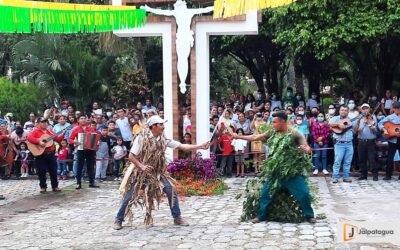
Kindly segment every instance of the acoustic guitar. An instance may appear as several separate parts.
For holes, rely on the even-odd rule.
[[[363,116],[361,115],[358,116],[352,119],[347,118],[342,120],[338,121],[338,123],[344,125],[345,127],[344,129],[338,128],[340,127],[331,128],[331,131],[336,134],[339,135],[341,135],[348,131],[348,130],[352,128],[352,122],[356,120],[361,118]]]
[[[400,137],[400,124],[395,124],[391,122],[386,122],[382,125],[384,125],[384,129],[386,129],[388,133],[386,134],[382,132],[383,135],[388,138],[395,137]]]
[[[351,127],[352,129],[352,122],[356,120],[360,119],[364,116],[361,114],[356,117],[352,119],[347,118],[339,121],[338,123],[339,123],[345,126],[345,128],[343,129],[338,128],[340,127],[331,128],[331,131],[336,134],[339,135],[341,135],[348,131]],[[374,114],[376,112],[380,105],[380,103],[378,103],[374,109],[374,111],[370,114]]]
[[[39,146],[41,145],[31,143],[28,141],[26,141],[29,151],[31,152],[33,156],[39,156],[43,154],[46,148],[51,147],[53,144],[53,139],[60,135],[61,134],[65,131],[73,127],[71,124],[70,126],[69,126],[58,132],[53,135],[44,134],[38,139],[41,141],[45,143],[45,145],[43,146]]]

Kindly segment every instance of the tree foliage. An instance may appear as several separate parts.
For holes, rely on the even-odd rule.
[[[30,112],[37,112],[42,106],[43,94],[42,89],[35,85],[30,83],[25,84],[19,83],[14,83],[5,78],[0,78],[0,109],[2,116],[9,112],[13,113],[14,117],[17,119],[23,120],[27,118]]]

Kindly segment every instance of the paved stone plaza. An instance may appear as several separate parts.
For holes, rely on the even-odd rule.
[[[226,180],[230,188],[223,196],[205,197],[190,197],[180,202],[183,215],[190,223],[190,227],[177,227],[173,225],[166,201],[161,204],[159,211],[154,211],[154,227],[146,228],[143,224],[143,212],[138,207],[132,226],[125,224],[121,231],[113,231],[112,226],[119,202],[118,185],[114,182],[103,182],[100,189],[88,189],[86,183],[83,190],[75,191],[72,186],[73,181],[61,181],[62,193],[38,194],[38,180],[15,181],[17,180],[0,181],[0,192],[6,195],[7,200],[0,201],[0,249],[189,249],[344,249],[398,249],[398,246],[387,244],[341,244],[336,240],[335,231],[339,220],[367,221],[380,220],[392,220],[398,217],[398,206],[400,198],[400,181],[394,180],[387,182],[381,181],[375,182],[371,180],[359,182],[331,184],[330,178],[318,177],[310,180],[318,186],[320,199],[318,206],[315,210],[317,216],[322,217],[314,226],[308,223],[294,224],[285,224],[273,222],[254,224],[239,222],[242,200],[235,199],[236,195],[243,190],[246,179],[234,178]]]

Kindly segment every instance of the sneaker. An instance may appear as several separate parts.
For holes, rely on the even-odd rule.
[[[117,180],[120,181],[123,179],[120,177],[119,176]]]
[[[46,193],[47,189],[46,191],[46,188],[41,188],[40,191],[40,193]]]
[[[77,184],[75,188],[77,190],[81,189],[81,187],[82,189],[81,184]]]
[[[350,179],[343,179],[343,182],[347,183],[351,183],[353,181]]]
[[[313,175],[318,175],[318,171],[319,173],[318,169],[316,169],[313,171]]]
[[[332,183],[334,184],[338,183],[338,179],[333,179]]]
[[[308,218],[307,221],[312,224],[314,224],[318,221],[314,218]]]
[[[386,176],[382,179],[385,180],[391,180],[391,177],[387,176]]]
[[[53,188],[52,191],[55,192],[61,192],[61,189],[57,187],[58,188]]]
[[[363,180],[367,180],[367,177],[366,176],[362,176],[358,178],[359,181]]]
[[[180,216],[174,219],[174,225],[183,226],[189,226],[189,223]]]
[[[69,173],[69,177],[74,177],[74,175],[73,171],[70,171]]]
[[[322,171],[324,175],[328,175],[330,173],[325,169]]]
[[[378,176],[374,176],[373,179],[373,181],[378,181]]]
[[[254,224],[260,223],[262,221],[258,218],[256,217],[254,218],[250,221],[250,222]]]
[[[120,221],[115,221],[113,227],[114,230],[118,230],[122,229],[122,222]]]
[[[117,176],[115,179],[114,177],[114,181],[118,181],[119,179]]]

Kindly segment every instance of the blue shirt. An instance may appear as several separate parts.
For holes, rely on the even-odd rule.
[[[353,139],[353,130],[355,126],[357,121],[356,120],[351,122],[353,127],[349,129],[344,133],[340,135],[333,133],[333,138],[338,141],[352,141]],[[342,120],[346,118],[341,118],[341,116],[335,116],[329,120],[329,124],[330,124],[341,121]]]
[[[361,139],[376,139],[377,135],[377,120],[375,115],[373,115],[373,124],[371,127],[371,128],[364,122],[364,118],[360,120],[359,129],[363,129],[359,132],[358,133],[358,138]],[[370,129],[372,128],[375,128],[375,130]]]
[[[390,115],[381,120],[378,124],[379,131],[380,130],[382,130],[385,122],[391,122],[395,124],[400,124],[400,116],[399,116],[394,113]],[[387,140],[392,143],[397,143],[397,139],[398,138],[394,137]]]

